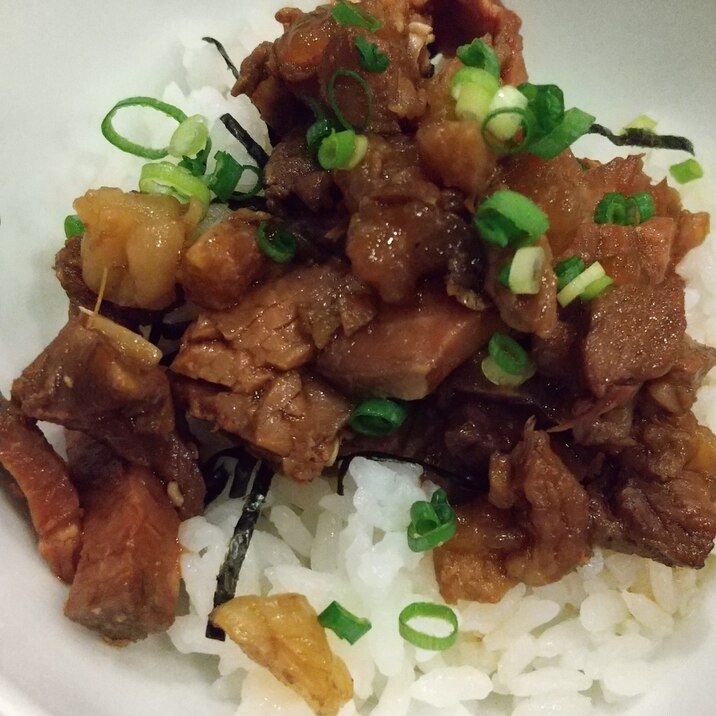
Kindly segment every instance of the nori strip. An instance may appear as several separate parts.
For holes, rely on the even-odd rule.
[[[214,595],[214,608],[234,598],[241,568],[256,524],[267,496],[273,477],[273,470],[269,464],[259,461],[252,487],[246,499],[242,513],[237,523],[223,563],[217,576],[217,585]],[[208,621],[206,631],[207,638],[225,641],[225,633]]]
[[[222,43],[211,37],[206,36],[201,39],[210,44],[214,45],[225,62],[235,79],[239,80],[240,73],[236,66],[232,61]]]
[[[265,150],[256,142],[232,115],[226,113],[220,117],[220,120],[231,134],[241,143],[260,169],[263,169],[268,161],[269,157]]]
[[[594,123],[587,133],[604,136],[617,146],[635,146],[647,148],[680,150],[695,155],[694,147],[691,141],[684,137],[669,135],[659,135],[645,129],[626,129],[622,133],[616,134],[600,124]]]
[[[205,505],[209,504],[223,492],[230,478],[230,471],[226,463],[231,460],[235,461],[232,480],[228,497],[235,498],[242,498],[247,494],[251,478],[254,472],[259,459],[251,455],[241,446],[235,446],[217,452],[202,463],[200,469],[207,487],[207,493],[205,499]]]

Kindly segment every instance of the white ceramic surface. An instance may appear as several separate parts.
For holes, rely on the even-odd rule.
[[[80,165],[115,150],[103,144],[98,129],[103,112],[118,99],[135,94],[153,94],[176,75],[181,58],[177,38],[193,38],[208,34],[225,39],[245,20],[246,0],[122,0],[0,0],[0,390],[7,391],[13,378],[53,336],[64,320],[66,302],[51,270],[53,255],[62,242],[62,223],[74,197],[85,190]],[[0,495],[0,545],[3,562],[0,573],[0,715],[5,716],[191,716],[231,714],[233,708],[210,693],[211,660],[187,659],[169,651],[165,638],[155,638],[123,650],[109,648],[91,634],[61,617],[66,589],[52,577],[36,553],[33,536],[24,513],[3,489]],[[716,139],[713,133],[716,93],[712,72],[716,66],[716,1],[704,0],[515,0],[511,4],[524,15],[527,60],[533,81],[560,83],[570,103],[596,113],[601,122],[617,129],[642,111],[659,118],[661,130],[683,133],[695,140],[702,163],[716,169]],[[650,695],[621,712],[633,716],[712,715],[716,710],[711,691],[716,650],[716,636],[710,615],[716,607],[716,584],[703,607],[681,630],[666,650],[664,677]],[[252,0],[254,13],[259,3],[274,6],[275,2]]]

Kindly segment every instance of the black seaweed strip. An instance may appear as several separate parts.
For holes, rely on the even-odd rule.
[[[168,323],[162,322],[160,328],[162,337],[168,340],[176,341],[182,338],[183,334],[191,323],[191,321],[184,321],[180,322],[172,322]]]
[[[170,365],[178,354],[178,350],[175,350],[168,353],[164,353],[160,361],[160,365],[165,366],[165,367]]]
[[[242,513],[237,523],[222,566],[217,577],[217,585],[214,595],[214,608],[234,598],[236,587],[243,562],[256,524],[270,488],[273,477],[273,468],[262,461],[258,467],[251,490],[246,499]],[[206,631],[207,638],[225,641],[225,636],[224,632],[208,621]]]
[[[162,335],[162,322],[155,322],[150,325],[150,329],[149,334],[147,340],[154,345],[157,346],[160,339]]]
[[[596,123],[591,126],[588,133],[604,136],[617,146],[635,146],[647,148],[655,148],[679,150],[695,155],[694,147],[691,141],[684,137],[669,135],[659,135],[649,131],[640,129],[628,129],[619,134],[615,134],[602,125]]]
[[[235,79],[239,80],[240,73],[236,66],[232,61],[222,43],[214,38],[207,36],[202,38],[202,40],[210,44],[214,45],[225,62]]]
[[[269,157],[265,151],[249,134],[234,117],[227,113],[220,117],[220,120],[231,134],[241,143],[260,169],[263,169],[268,161]]]

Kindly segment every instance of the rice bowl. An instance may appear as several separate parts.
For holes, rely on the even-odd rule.
[[[319,612],[334,597],[358,613],[370,613],[375,635],[351,649],[329,634],[332,648],[347,661],[355,682],[356,702],[341,713],[425,714],[510,713],[525,716],[545,712],[548,703],[560,704],[558,713],[590,713],[591,704],[633,697],[651,688],[646,661],[660,641],[672,632],[673,620],[690,612],[698,585],[688,570],[671,570],[639,558],[598,550],[589,564],[557,584],[529,590],[516,586],[500,605],[460,605],[461,637],[456,653],[437,657],[401,643],[394,627],[396,609],[417,597],[439,601],[432,564],[404,548],[406,504],[429,495],[431,484],[419,484],[419,471],[355,458],[344,498],[335,495],[328,484],[317,482],[302,491],[283,481],[276,484],[242,570],[239,592],[301,591]],[[280,713],[281,704],[293,714],[309,713],[300,701],[250,664],[235,645],[210,642],[203,637],[217,570],[241,505],[235,501],[217,502],[205,518],[193,518],[182,527],[182,571],[191,606],[170,631],[173,644],[180,652],[219,655],[219,679],[214,688],[219,695],[241,702],[238,714]],[[210,48],[197,44],[186,51],[187,90],[170,84],[163,98],[214,119],[228,106],[221,93],[228,88],[226,72]],[[706,286],[697,295],[699,269],[713,261],[712,240],[691,255],[681,270],[690,282],[688,306],[690,330],[696,338],[712,343],[715,337],[707,322],[713,297]],[[119,156],[114,166],[102,170],[101,180],[131,187],[137,164],[122,163]],[[713,388],[707,382],[697,415],[713,428],[708,409]],[[79,173],[82,187],[97,183],[91,161]],[[328,548],[331,534],[339,537],[337,554]],[[379,492],[386,482],[400,488]],[[244,50],[256,42],[252,33]],[[239,59],[241,47],[231,53]]]

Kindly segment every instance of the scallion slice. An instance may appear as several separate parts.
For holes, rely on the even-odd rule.
[[[554,270],[556,277],[558,290],[562,289],[586,269],[585,261],[580,256],[573,256],[557,264]]]
[[[494,151],[501,154],[516,154],[528,148],[533,139],[535,123],[534,116],[530,110],[513,107],[508,107],[492,111],[486,116],[481,129],[482,135],[487,145]],[[492,123],[501,116],[506,116],[510,122],[517,122],[523,128],[521,140],[514,142],[507,141],[501,144],[495,141],[491,129]]]
[[[507,262],[509,263],[504,264],[500,270],[498,276],[498,282],[505,287],[509,289],[509,276],[511,268],[511,262]]]
[[[248,199],[257,195],[263,188],[263,173],[259,168],[253,165],[240,165],[242,176],[244,172],[249,172],[254,174],[256,178],[254,185],[251,188],[244,191],[238,189],[232,193],[230,200],[239,201]],[[242,180],[239,177],[239,182]]]
[[[516,87],[506,85],[497,90],[492,99],[487,113],[493,117],[485,123],[486,129],[499,140],[506,141],[513,137],[523,124],[522,116],[528,105],[528,99]]]
[[[327,118],[320,118],[315,121],[308,129],[306,133],[306,140],[308,148],[315,156],[318,152],[322,141],[336,130],[334,122]]]
[[[445,605],[425,602],[415,602],[404,608],[399,615],[399,632],[403,639],[417,647],[425,650],[438,651],[446,650],[455,644],[458,634],[458,620],[454,611]],[[409,622],[419,618],[423,619],[438,620],[448,626],[449,630],[446,635],[439,635],[416,629]]]
[[[186,202],[193,198],[198,200],[207,208],[211,200],[211,192],[202,179],[196,177],[188,170],[183,167],[167,162],[146,163],[140,172],[139,187],[140,191],[147,193],[163,194],[172,196],[182,202]]]
[[[470,44],[464,45],[457,48],[457,56],[463,64],[469,67],[474,67],[483,69],[499,79],[501,70],[499,60],[493,48],[488,45],[479,39],[474,39]]]
[[[489,355],[482,360],[481,368],[484,375],[489,381],[495,385],[502,387],[518,387],[534,376],[536,372],[536,366],[532,361],[524,372],[516,375],[509,373],[500,367],[498,363]]]
[[[333,601],[327,608],[318,615],[318,621],[325,629],[330,629],[340,638],[352,644],[354,644],[372,628],[371,622],[367,619],[358,617],[347,610],[337,602]]]
[[[483,240],[497,245],[504,248],[511,243],[526,245],[535,241],[549,229],[549,221],[547,215],[533,202],[525,196],[511,190],[499,190],[493,194],[478,207],[474,217],[474,223]]]
[[[353,130],[346,130],[339,132],[333,131],[330,135],[322,140],[318,152],[318,162],[326,170],[336,169],[349,170],[355,168],[364,158],[368,148],[368,141],[365,136],[356,134]]]
[[[627,199],[621,192],[608,192],[600,201],[595,208],[594,217],[594,222],[598,224],[610,224],[625,225],[627,222],[627,210],[628,208]]]
[[[182,122],[173,133],[169,143],[169,154],[180,159],[185,156],[192,157],[196,156],[206,145],[209,135],[208,124],[206,118],[201,115],[193,115]]]
[[[211,175],[206,177],[206,181],[207,185],[222,202],[228,201],[237,185],[243,173],[243,168],[228,152],[218,151],[215,156],[216,163],[215,168]]]
[[[694,159],[689,159],[683,162],[671,165],[669,169],[671,176],[679,183],[683,184],[703,177],[703,169],[699,162]]]
[[[78,215],[68,215],[64,221],[64,230],[66,238],[69,239],[83,234],[85,229],[83,222]]]
[[[121,150],[147,159],[155,160],[164,158],[169,152],[169,147],[159,148],[147,147],[136,143],[119,134],[113,126],[114,117],[120,109],[130,107],[145,107],[162,113],[174,119],[180,124],[187,119],[186,114],[180,109],[172,105],[150,97],[143,97],[139,96],[127,98],[118,102],[108,113],[104,118],[101,124],[101,130],[104,137],[112,144]]]
[[[349,419],[349,424],[354,431],[364,435],[380,437],[390,435],[400,427],[407,417],[407,411],[403,406],[393,400],[373,398],[364,401],[355,408]]]
[[[458,100],[464,86],[474,85],[483,89],[485,94],[489,95],[490,99],[493,97],[500,87],[498,79],[484,69],[469,67],[465,67],[458,70],[453,76],[451,82],[451,95],[453,99]]]
[[[605,289],[613,284],[614,280],[606,274],[591,283],[580,295],[580,300],[587,301],[591,300],[602,293]]]
[[[516,376],[524,375],[529,369],[532,362],[528,354],[516,340],[500,332],[495,332],[490,339],[488,346],[489,354],[501,369],[510,374]]]
[[[381,51],[375,43],[368,41],[363,35],[358,35],[355,40],[354,44],[358,52],[360,64],[365,69],[370,72],[377,73],[385,72],[389,66],[390,62],[388,55]]]
[[[454,511],[448,502],[447,495],[444,490],[440,489],[433,494],[430,502],[424,501],[416,501],[411,507],[411,522],[407,530],[407,539],[409,547],[413,552],[421,552],[433,549],[445,543],[454,536],[457,528],[457,519]]]
[[[383,24],[378,19],[362,11],[355,5],[344,0],[340,0],[331,10],[331,14],[335,21],[342,25],[362,28],[370,32],[374,32],[380,28]]]
[[[537,133],[539,137],[546,135],[558,126],[564,117],[564,96],[562,90],[556,85],[535,85],[531,83],[523,83],[516,88],[528,99],[530,109],[534,115],[537,127]]]
[[[339,77],[345,77],[352,80],[357,83],[366,96],[367,102],[367,110],[361,128],[366,129],[370,124],[372,117],[373,97],[371,89],[365,79],[359,73],[346,69],[339,69],[334,72],[329,81],[328,86],[328,93],[329,103],[339,123],[347,130],[353,129],[353,126],[347,121],[338,104],[335,95],[335,84]]]
[[[456,116],[462,120],[470,120],[482,124],[487,116],[492,99],[493,93],[487,87],[471,82],[468,82],[458,85],[459,91],[455,108]]]
[[[641,114],[623,127],[623,132],[636,129],[650,132],[654,132],[657,126],[657,122],[646,114]]]
[[[205,145],[201,151],[194,157],[184,156],[178,165],[190,171],[195,176],[203,176],[206,172],[208,160],[211,152],[212,144],[211,139],[207,138]]]
[[[293,235],[288,231],[282,228],[271,225],[266,221],[262,221],[259,225],[256,239],[257,245],[263,254],[276,263],[287,263],[295,256],[297,247],[296,241]]]
[[[602,265],[598,262],[594,262],[565,286],[557,295],[557,300],[562,307],[566,307],[582,294],[593,282],[607,275]]]
[[[512,261],[508,281],[510,290],[516,295],[535,295],[539,293],[542,283],[542,278],[546,261],[546,256],[543,247],[522,247],[517,250]]]
[[[595,117],[577,108],[573,108],[566,111],[560,123],[546,135],[529,146],[528,151],[546,160],[553,159],[570,146],[574,142],[589,131],[594,121]]]
[[[656,209],[654,200],[650,193],[646,192],[640,192],[627,198],[627,223],[634,226],[638,225],[651,218],[656,215]]]

